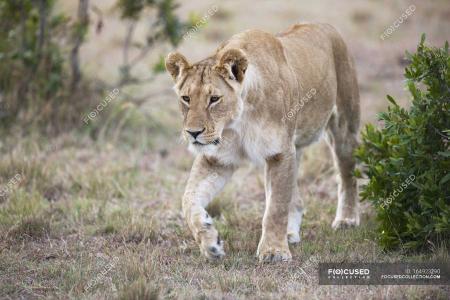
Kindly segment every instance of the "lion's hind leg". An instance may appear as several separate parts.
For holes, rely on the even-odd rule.
[[[353,175],[353,173],[356,163],[353,154],[354,150],[357,146],[357,140],[356,133],[348,130],[346,125],[347,121],[339,122],[336,115],[334,114],[329,121],[327,133],[329,145],[332,149],[335,164],[339,172],[338,191],[338,202],[335,219],[331,226],[335,229],[351,226],[358,226],[360,221],[359,216],[357,192],[357,182]]]
[[[350,56],[347,48],[341,37],[337,35],[333,40],[334,46],[333,48],[337,79],[337,89],[336,108],[329,121],[327,130],[329,143],[332,149],[335,163],[339,171],[338,196],[338,202],[335,220],[332,225],[335,229],[342,227],[359,225],[359,217],[357,191],[357,182],[353,175],[356,163],[353,155],[354,151],[358,144],[357,139],[357,135],[359,130],[360,116],[360,102],[357,78],[353,60]]]

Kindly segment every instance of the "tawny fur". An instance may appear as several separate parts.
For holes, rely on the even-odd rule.
[[[266,209],[263,219],[261,239],[256,253],[261,261],[291,260],[288,242],[300,242],[299,230],[303,207],[297,184],[297,172],[302,148],[314,142],[326,131],[340,175],[337,214],[332,226],[337,228],[359,224],[356,180],[351,176],[355,165],[352,153],[357,144],[357,135],[359,124],[359,97],[357,80],[353,62],[341,37],[332,26],[325,24],[299,24],[282,33],[275,35],[258,30],[250,30],[236,35],[219,47],[214,55],[192,65],[180,53],[170,53],[166,61],[167,69],[175,81],[175,90],[180,99],[180,106],[184,120],[183,135],[189,143],[189,148],[196,156],[183,199],[183,211],[187,222],[203,254],[211,259],[224,256],[223,245],[205,207],[222,188],[243,159],[248,159],[257,164],[265,164]],[[187,131],[199,133],[195,137]]]

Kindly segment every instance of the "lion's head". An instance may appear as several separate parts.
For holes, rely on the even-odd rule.
[[[221,142],[223,130],[230,126],[239,119],[243,109],[242,91],[244,78],[248,63],[246,56],[240,49],[231,49],[191,65],[181,53],[170,53],[166,60],[166,68],[171,75],[175,83],[174,89],[178,96],[181,110],[184,118],[183,123],[183,135],[190,144],[190,148],[198,152],[202,152],[209,148],[214,147]]]

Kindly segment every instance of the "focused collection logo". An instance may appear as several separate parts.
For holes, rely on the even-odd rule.
[[[364,269],[360,268],[328,268],[327,273],[328,275],[328,279],[370,279],[370,270],[365,268]]]

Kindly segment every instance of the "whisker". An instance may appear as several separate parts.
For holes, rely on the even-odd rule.
[[[179,144],[183,144],[188,141],[186,139],[182,132],[179,132],[178,138],[177,139],[177,143]]]

